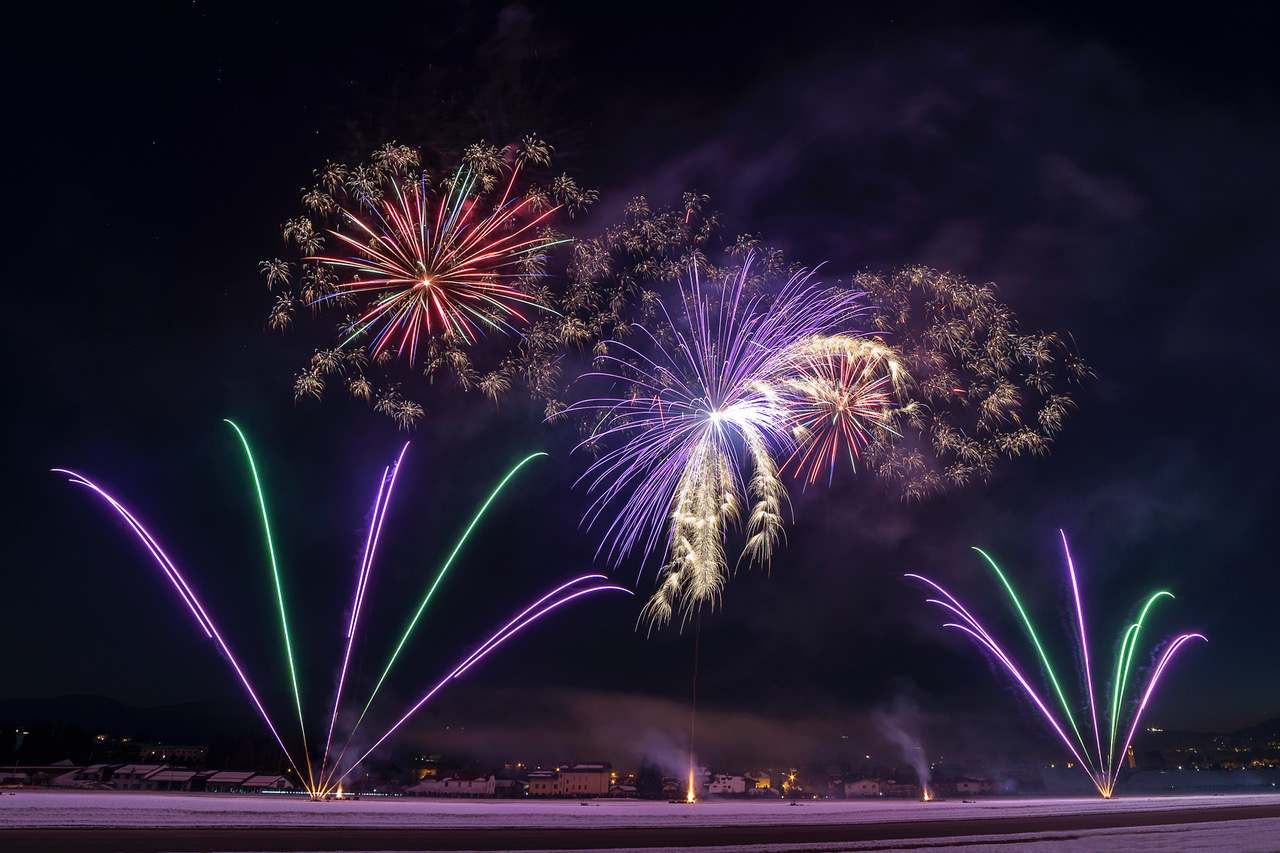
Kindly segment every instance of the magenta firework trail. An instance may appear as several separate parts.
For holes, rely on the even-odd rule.
[[[348,674],[352,650],[366,603],[370,576],[390,500],[408,445],[403,447],[394,464],[385,467],[379,481],[362,560],[357,571],[350,618],[345,625],[345,648],[340,666],[334,704],[319,762],[311,760],[283,590],[271,536],[265,501],[250,447],[239,427],[231,424],[241,439],[257,491],[281,619],[282,632],[300,730],[303,761],[298,762],[239,661],[181,571],[150,532],[125,505],[83,474],[65,469],[53,469],[68,476],[72,483],[88,488],[117,512],[154,559],[201,630],[214,642],[225,657],[308,794],[315,800],[339,791],[342,780],[359,766],[373,751],[451,681],[459,677],[511,637],[549,613],[574,600],[603,591],[631,592],[624,588],[606,584],[604,575],[590,574],[579,576],[554,588],[492,634],[404,714],[356,761],[344,766],[341,762],[359,727],[444,576],[482,517],[510,480],[528,463],[546,453],[531,453],[512,468],[476,512],[423,597],[337,756],[332,756],[336,723]]]
[[[1123,762],[1154,689],[1175,653],[1189,640],[1207,640],[1201,633],[1182,633],[1168,642],[1158,656],[1141,696],[1126,699],[1138,638],[1149,611],[1160,597],[1174,598],[1168,591],[1157,591],[1146,598],[1135,621],[1122,631],[1107,703],[1099,710],[1077,576],[1064,532],[1061,532],[1071,590],[1085,687],[1082,705],[1073,708],[1024,607],[1004,573],[988,554],[977,547],[1003,586],[1036,652],[1042,669],[1057,702],[1041,694],[1020,668],[1013,657],[956,598],[935,582],[916,573],[905,576],[924,582],[943,597],[926,599],[950,613],[959,621],[945,623],[944,627],[955,628],[969,635],[1001,663],[1051,726],[1104,798],[1110,798],[1116,788]],[[1087,721],[1077,721],[1076,711],[1087,711]],[[1062,711],[1061,717],[1054,708],[1056,704]]]

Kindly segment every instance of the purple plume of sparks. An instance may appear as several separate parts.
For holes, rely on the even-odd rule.
[[[383,470],[378,486],[361,564],[358,568],[351,612],[345,631],[346,642],[326,739],[317,774],[308,754],[303,764],[297,762],[243,668],[178,567],[135,515],[102,487],[73,470],[53,469],[68,476],[71,482],[90,489],[116,511],[155,560],[202,631],[217,644],[309,795],[314,799],[324,798],[340,788],[341,781],[358,767],[370,753],[416,713],[449,682],[460,677],[500,645],[547,614],[579,598],[605,591],[631,592],[624,588],[603,583],[605,576],[596,574],[580,576],[551,590],[495,632],[476,650],[466,657],[383,734],[358,760],[342,769],[342,760],[365,713],[351,730],[342,749],[330,765],[335,727],[361,614],[364,612],[372,567],[397,476],[409,444],[404,445],[395,463]],[[538,453],[527,456],[507,474],[476,514],[430,588],[391,657],[363,711],[367,711],[445,572],[486,510],[510,480],[528,461],[546,454]],[[305,725],[303,729],[303,753],[307,754]],[[292,651],[289,664],[293,671]]]
[[[714,603],[727,577],[725,538],[728,527],[740,520],[741,508],[750,502],[744,553],[752,560],[767,563],[782,531],[782,504],[787,500],[774,455],[796,446],[778,381],[793,369],[796,354],[819,337],[847,327],[860,313],[857,293],[818,288],[805,273],[793,277],[775,298],[744,295],[751,258],[720,294],[705,294],[695,269],[681,295],[689,329],[681,332],[664,303],[660,306],[675,339],[669,344],[639,325],[648,353],[619,341],[610,344],[623,354],[604,356],[613,369],[586,375],[609,380],[615,394],[576,401],[569,410],[594,412],[600,424],[587,443],[619,446],[603,454],[583,476],[595,498],[585,521],[594,526],[622,501],[607,528],[601,548],[614,563],[637,549],[647,558],[661,549],[664,562],[657,591],[644,610],[652,627],[669,621],[677,607],[686,619],[704,603]]]
[[[1112,797],[1137,727],[1158,682],[1175,653],[1191,639],[1206,640],[1200,633],[1183,633],[1169,641],[1158,656],[1145,689],[1136,703],[1126,699],[1137,640],[1150,609],[1159,598],[1173,596],[1165,590],[1150,595],[1140,607],[1138,618],[1123,631],[1107,705],[1099,712],[1077,577],[1064,532],[1062,538],[1074,606],[1086,695],[1083,700],[1089,714],[1082,730],[1074,709],[1023,605],[1002,570],[988,554],[976,548],[999,579],[1038,654],[1040,664],[1054,696],[1042,695],[1018,666],[1015,659],[959,601],[937,583],[916,573],[905,576],[924,582],[943,597],[926,599],[959,619],[944,625],[964,632],[992,654],[1007,671],[1053,729],[1104,798]],[[1123,718],[1129,716],[1129,725],[1124,735]]]

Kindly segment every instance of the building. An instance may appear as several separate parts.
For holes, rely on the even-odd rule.
[[[881,785],[879,781],[866,778],[862,778],[851,782],[845,782],[844,786],[845,798],[853,798],[878,797],[881,793]]]
[[[406,793],[423,796],[472,797],[493,797],[496,791],[496,781],[493,775],[468,778],[459,776],[450,777],[443,779],[426,779],[407,789]]]
[[[204,791],[211,793],[238,792],[243,790],[243,783],[257,774],[246,771],[220,771],[206,777]]]
[[[254,775],[240,783],[239,790],[246,793],[261,793],[265,791],[272,791],[277,792],[293,790],[294,786],[287,778],[281,775],[267,775]]]
[[[561,792],[563,796],[586,797],[607,796],[612,780],[612,768],[609,762],[598,763],[577,764],[565,770],[560,771],[561,779]]]
[[[529,787],[528,794],[532,797],[553,797],[561,795],[560,778],[558,771],[552,770],[539,770],[530,773],[528,779]]]
[[[953,782],[953,788],[957,794],[984,794],[991,793],[997,790],[998,786],[994,781],[986,778],[964,777],[958,777]]]
[[[880,783],[880,794],[885,797],[902,798],[921,798],[923,794],[920,786],[913,782],[889,780]]]
[[[493,796],[500,798],[512,798],[521,797],[528,793],[528,783],[519,780],[507,779],[495,779],[494,786]]]
[[[53,779],[50,784],[55,787],[88,788],[104,788],[103,779],[109,772],[110,765],[99,763],[83,767],[77,767],[70,771]]]
[[[614,780],[611,764],[607,762],[577,764],[555,770],[539,770],[529,774],[529,796],[548,797],[597,797],[608,796]]]
[[[439,754],[422,754],[414,757],[412,771],[414,778],[420,781],[439,778],[439,763],[441,758]]]
[[[144,762],[158,762],[188,766],[203,766],[207,755],[207,747],[198,746],[165,745],[139,746],[139,759]]]
[[[706,784],[706,793],[712,796],[745,795],[748,783],[746,777],[726,774],[714,774]]]
[[[155,782],[150,780],[151,776],[162,770],[167,769],[167,765],[159,764],[128,764],[115,768],[108,779],[117,790],[150,791],[156,790]]]
[[[192,787],[192,780],[198,775],[198,771],[172,768],[167,768],[156,772],[147,777],[146,783],[151,786],[144,790],[165,791],[190,791]]]

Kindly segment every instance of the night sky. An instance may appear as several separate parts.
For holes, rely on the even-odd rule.
[[[283,663],[252,490],[226,416],[245,428],[259,456],[301,644],[302,676],[321,708],[334,668],[376,474],[412,440],[374,581],[368,667],[493,483],[527,451],[549,451],[501,499],[447,582],[386,702],[389,715],[526,602],[593,563],[600,531],[578,529],[588,503],[571,432],[546,425],[516,394],[499,404],[442,389],[414,433],[340,396],[293,405],[292,377],[316,342],[265,331],[269,295],[256,264],[283,252],[279,229],[325,159],[360,160],[378,144],[507,143],[535,131],[558,148],[557,168],[600,190],[601,203],[571,231],[588,237],[614,221],[632,196],[675,205],[689,188],[708,192],[729,233],[757,233],[830,281],[918,262],[996,284],[1025,328],[1067,332],[1097,373],[1049,457],[1004,463],[995,482],[908,507],[870,478],[842,471],[831,488],[793,489],[795,521],[770,571],[741,569],[699,636],[699,739],[707,756],[761,761],[860,752],[873,736],[870,715],[905,697],[919,708],[929,749],[1000,755],[1007,743],[1054,748],[982,654],[944,621],[904,572],[932,575],[981,612],[1003,621],[1007,606],[971,545],[996,555],[1055,638],[1068,615],[1059,527],[1071,538],[1095,645],[1104,658],[1135,601],[1159,587],[1171,590],[1151,637],[1195,629],[1211,641],[1182,651],[1146,715],[1155,727],[1229,731],[1280,716],[1275,539],[1278,400],[1270,307],[1280,271],[1278,71],[1266,19],[1224,10],[1153,19],[1133,9],[1037,16],[992,5],[913,4],[907,13],[783,5],[764,13],[640,5],[629,9],[482,3],[240,12],[195,2],[148,14],[45,5],[11,40],[6,72],[8,374],[0,697],[13,700],[96,693],[140,706],[240,699],[239,687],[130,534],[87,495],[47,469],[68,466],[99,480],[137,511],[193,581],[260,682],[282,681]],[[670,629],[648,638],[633,628],[657,568],[629,560],[612,574],[638,594],[590,599],[524,635],[422,714],[398,747],[630,761],[687,744],[694,637]]]

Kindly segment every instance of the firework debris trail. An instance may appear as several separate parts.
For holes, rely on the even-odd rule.
[[[936,590],[943,598],[929,598],[926,602],[940,606],[960,621],[944,624],[968,634],[1003,665],[1079,763],[1104,799],[1112,797],[1127,753],[1145,708],[1174,654],[1187,642],[1207,639],[1199,633],[1182,633],[1168,642],[1156,658],[1150,679],[1136,704],[1126,699],[1139,634],[1154,603],[1162,597],[1174,598],[1168,591],[1156,591],[1145,600],[1135,621],[1126,627],[1121,636],[1109,699],[1103,706],[1103,712],[1109,714],[1109,720],[1100,717],[1077,577],[1065,534],[1061,534],[1074,606],[1088,717],[1084,731],[1023,605],[1003,571],[989,555],[976,547],[999,579],[1037,653],[1039,662],[1064,716],[1060,717],[1051,708],[1053,701],[1044,697],[1030,682],[1013,657],[959,601],[936,582],[917,574],[906,574]],[[1119,739],[1123,716],[1130,705],[1134,705],[1126,735]]]

